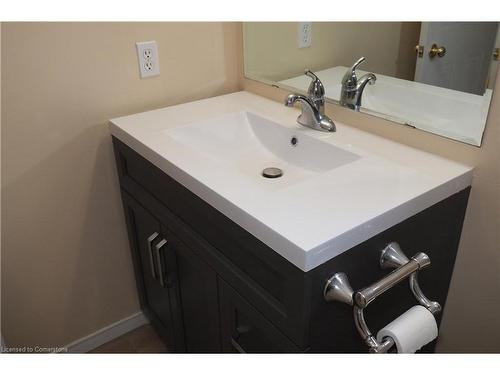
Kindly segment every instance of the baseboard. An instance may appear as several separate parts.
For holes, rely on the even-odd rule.
[[[116,338],[149,322],[143,312],[139,312],[109,325],[89,335],[74,341],[66,346],[69,353],[86,353]]]

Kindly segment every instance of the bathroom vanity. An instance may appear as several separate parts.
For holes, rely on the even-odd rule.
[[[390,242],[397,241],[408,258],[418,252],[426,252],[432,264],[419,273],[420,286],[427,296],[444,307],[458,246],[472,178],[472,168],[337,123],[337,133],[323,133],[296,125],[297,110],[245,92],[240,92],[111,120],[111,130],[141,307],[172,352],[367,352],[354,324],[352,306],[324,301],[325,281],[338,271],[347,273],[354,289],[365,287],[389,273],[379,267],[380,251]],[[366,309],[365,315],[371,329],[376,332],[416,303],[407,282],[401,282],[382,295]],[[283,169],[283,177],[264,178],[261,172],[266,166]],[[436,342],[431,342],[421,350],[432,353]]]

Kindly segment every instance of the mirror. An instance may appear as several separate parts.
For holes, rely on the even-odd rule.
[[[500,38],[498,22],[250,22],[243,25],[245,77],[294,91],[306,93],[311,79],[304,75],[305,68],[312,70],[324,84],[327,100],[339,104],[342,88],[342,80],[347,70],[363,55],[366,59],[356,70],[358,78],[370,71],[378,77],[373,85],[366,85],[362,93],[360,111],[480,147],[493,89],[499,57]]]

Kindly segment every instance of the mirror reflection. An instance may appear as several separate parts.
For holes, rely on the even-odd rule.
[[[496,75],[500,42],[497,22],[289,22],[282,23],[266,22],[244,23],[244,52],[246,77],[300,92],[306,93],[312,79],[303,73],[308,68],[317,75],[323,84],[328,99],[347,107],[478,146],[481,142]]]

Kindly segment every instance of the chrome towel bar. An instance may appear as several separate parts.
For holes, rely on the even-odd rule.
[[[382,250],[380,258],[380,265],[382,269],[394,269],[391,273],[367,287],[354,292],[345,273],[341,272],[335,273],[331,278],[327,280],[324,290],[324,297],[327,302],[336,301],[348,304],[353,306],[354,320],[357,329],[363,340],[372,353],[385,353],[395,344],[391,338],[385,338],[383,342],[378,342],[368,328],[364,318],[363,309],[379,296],[403,280],[409,278],[410,289],[419,303],[435,315],[441,311],[441,307],[438,302],[429,300],[423,293],[418,283],[418,271],[425,268],[430,265],[430,259],[425,253],[418,253],[410,259],[407,258],[399,246],[396,242],[391,242]]]

